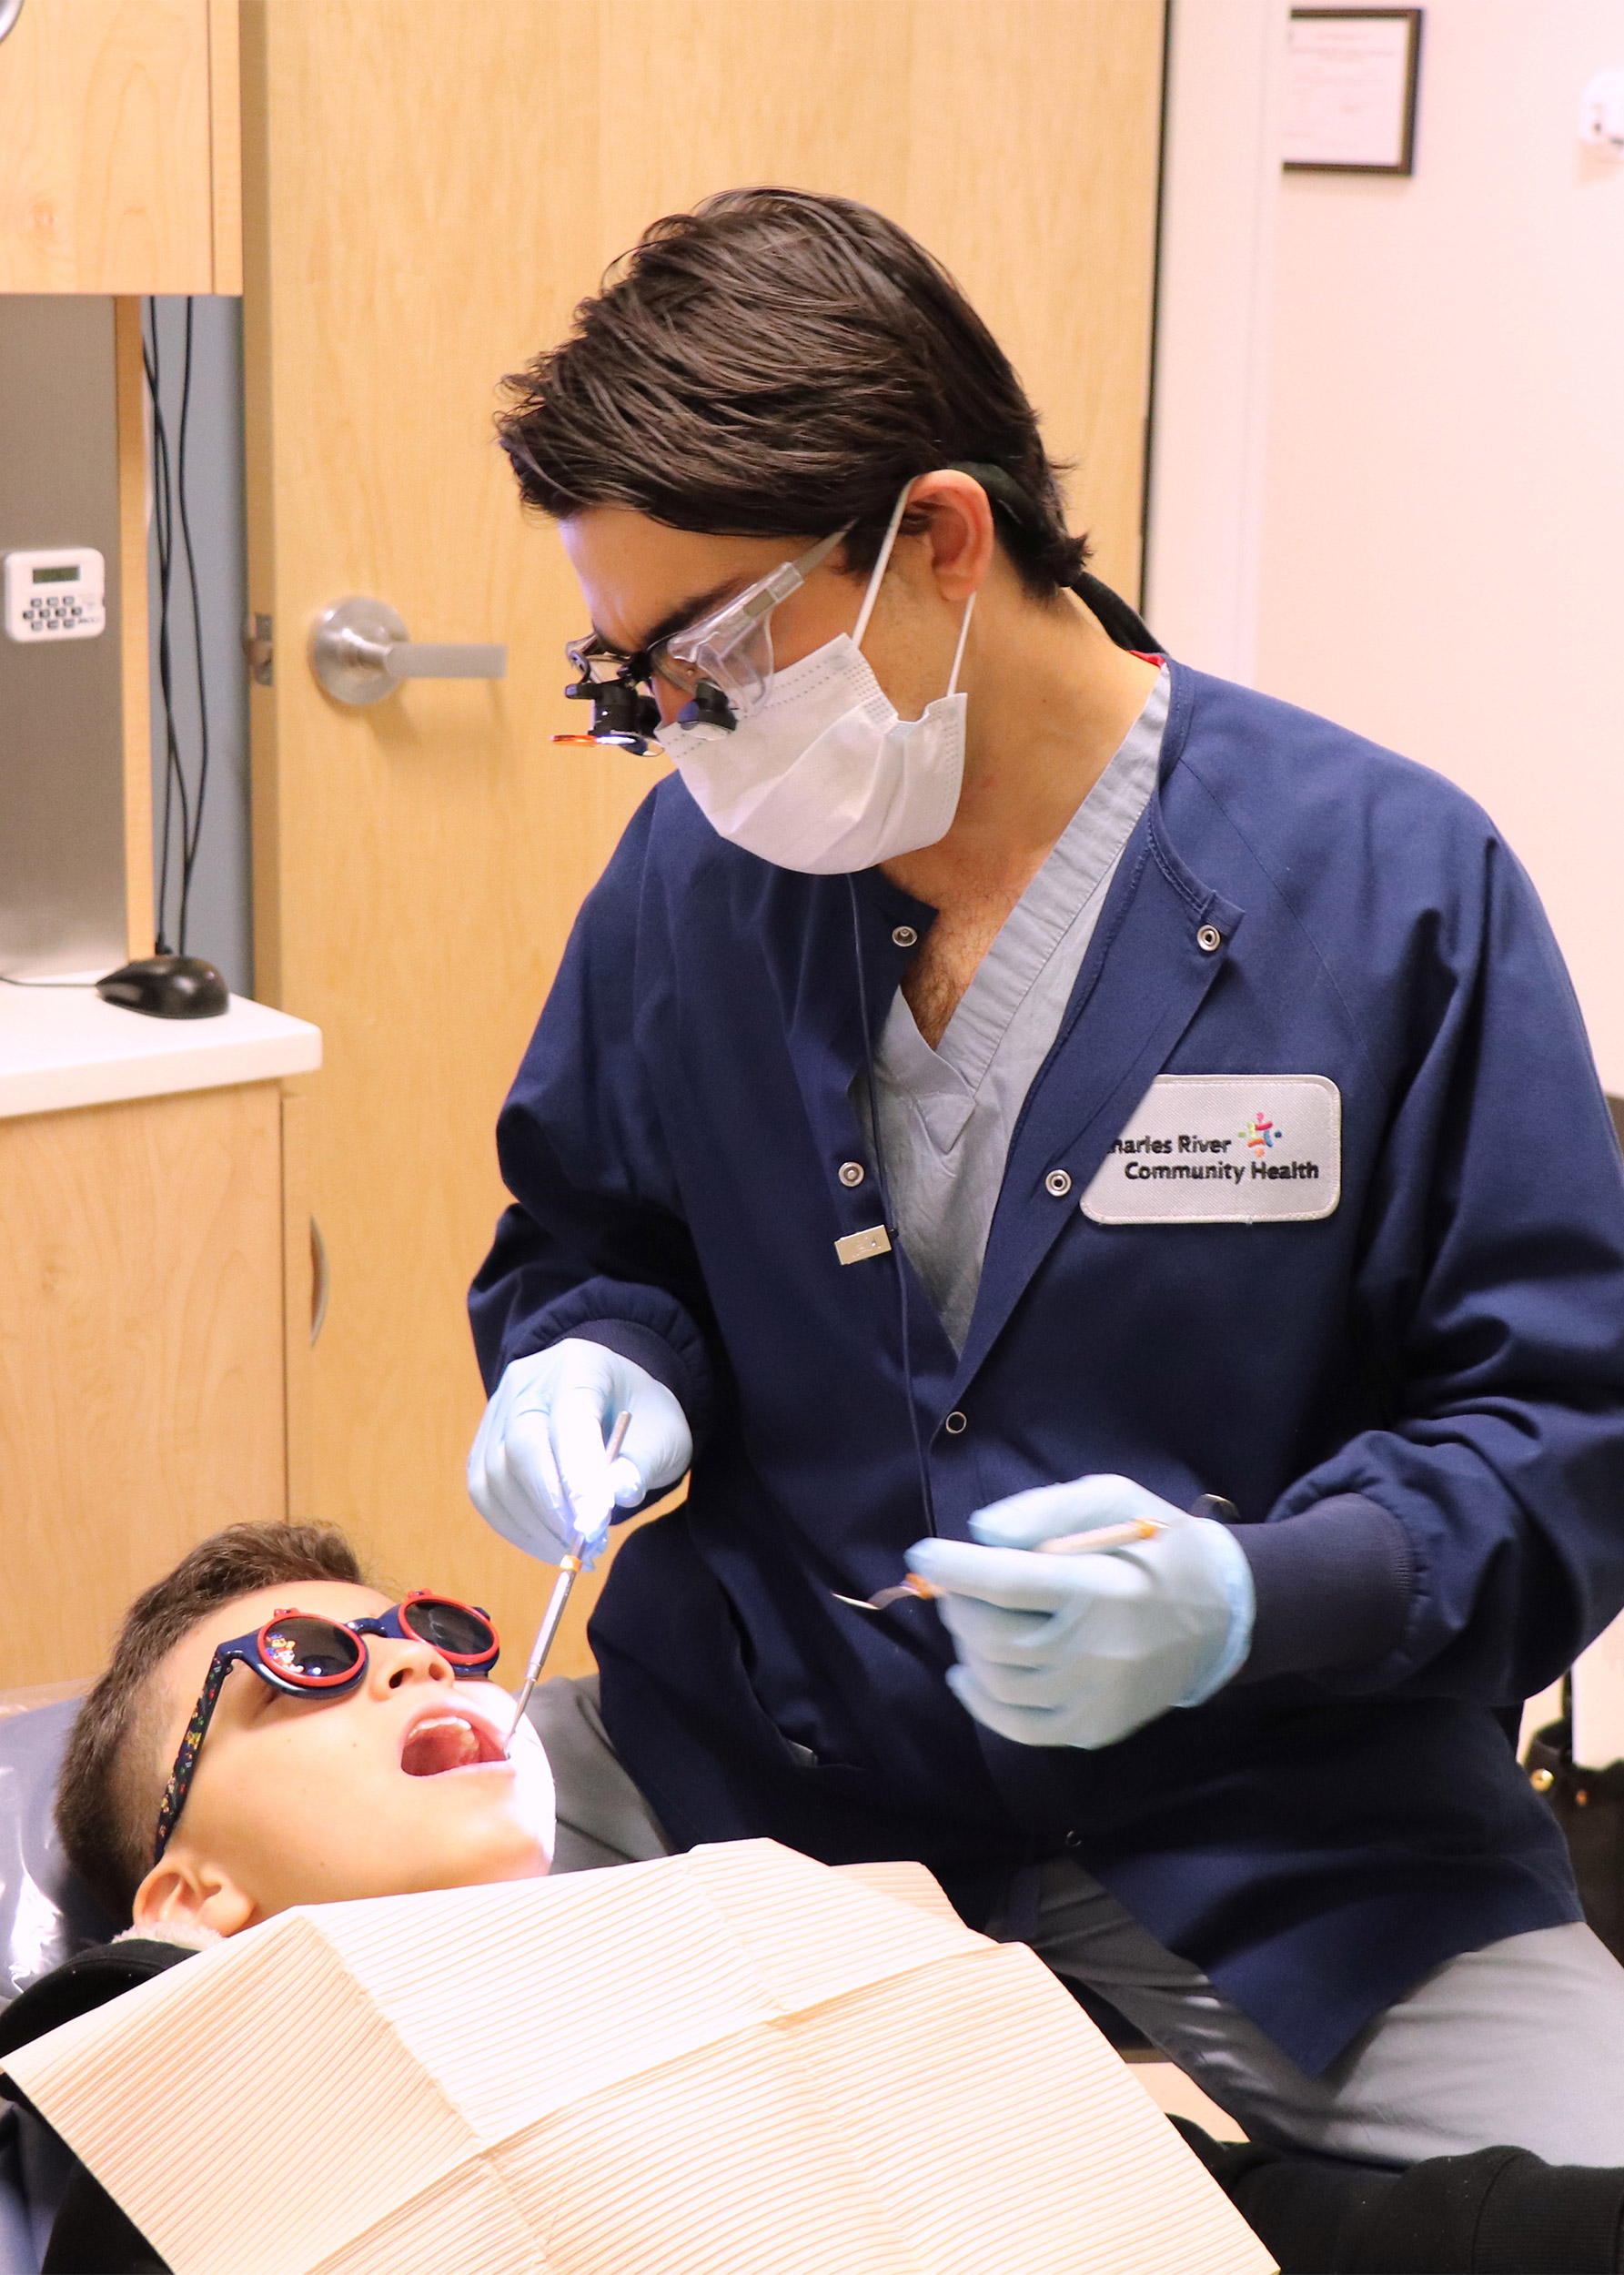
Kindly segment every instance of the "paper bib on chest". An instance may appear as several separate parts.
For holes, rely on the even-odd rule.
[[[1306,1222],[1330,1217],[1339,1203],[1341,1166],[1341,1100],[1337,1085],[1322,1075],[1218,1075],[1159,1076],[1132,1115],[1082,1198],[1082,1212],[1100,1225]]]

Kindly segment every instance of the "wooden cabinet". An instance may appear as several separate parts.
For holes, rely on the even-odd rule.
[[[22,0],[21,13],[0,46],[0,290],[37,293],[237,293],[241,291],[240,148],[236,0]]]
[[[0,1591],[0,1688],[59,1681],[96,1673],[126,1603],[198,1538],[231,1522],[278,1520],[298,1506],[302,1380],[310,1353],[309,1224],[298,1178],[298,1101],[267,1081],[0,1119],[0,1512],[4,1512],[4,1591]]]

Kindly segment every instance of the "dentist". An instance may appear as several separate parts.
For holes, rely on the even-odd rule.
[[[585,905],[499,1127],[510,1207],[470,1299],[489,1403],[469,1467],[476,1504],[508,1539],[553,1559],[601,1481],[609,1426],[631,1416],[610,1485],[628,1509],[691,1475],[686,1502],[626,1542],[590,1628],[601,1684],[545,1684],[540,1711],[581,1861],[766,1835],[830,1861],[909,1855],[932,1866],[972,1922],[1030,1942],[1085,2000],[1108,2001],[1262,2139],[1390,2164],[1506,2142],[1563,2162],[1624,2163],[1624,1975],[1583,1924],[1560,1835],[1514,1760],[1518,1712],[1624,1603],[1624,1178],[1569,984],[1530,886],[1485,815],[1442,780],[1314,717],[1169,662],[1129,608],[1085,572],[1032,410],[1006,359],[945,273],[894,225],[847,200],[753,189],[656,224],[560,345],[513,381],[501,430],[525,498],[558,521],[593,625],[571,652],[600,734],[672,757]],[[1132,1521],[1143,1537],[1107,1554],[1043,1554],[1044,1542]],[[853,1609],[907,1569],[937,1596]]]

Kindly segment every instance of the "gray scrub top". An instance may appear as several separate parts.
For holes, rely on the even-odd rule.
[[[1029,1087],[1052,1046],[1121,854],[1154,789],[1169,703],[1170,675],[1165,665],[1135,723],[995,936],[935,1048],[925,1042],[899,988],[879,1036],[874,1057],[874,1080],[887,1180],[903,1248],[928,1291],[956,1350],[963,1349],[1013,1133]],[[867,1085],[858,1076],[854,1101],[872,1148]]]

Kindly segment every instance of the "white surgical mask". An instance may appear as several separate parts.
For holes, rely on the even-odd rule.
[[[663,724],[655,737],[678,767],[691,795],[721,835],[779,866],[814,875],[849,874],[936,843],[946,834],[957,808],[963,767],[966,697],[955,689],[975,596],[967,602],[947,691],[913,721],[902,721],[860,651],[912,485],[910,481],[897,502],[852,634],[842,634],[795,663],[775,671],[764,697],[731,732],[701,723]]]

